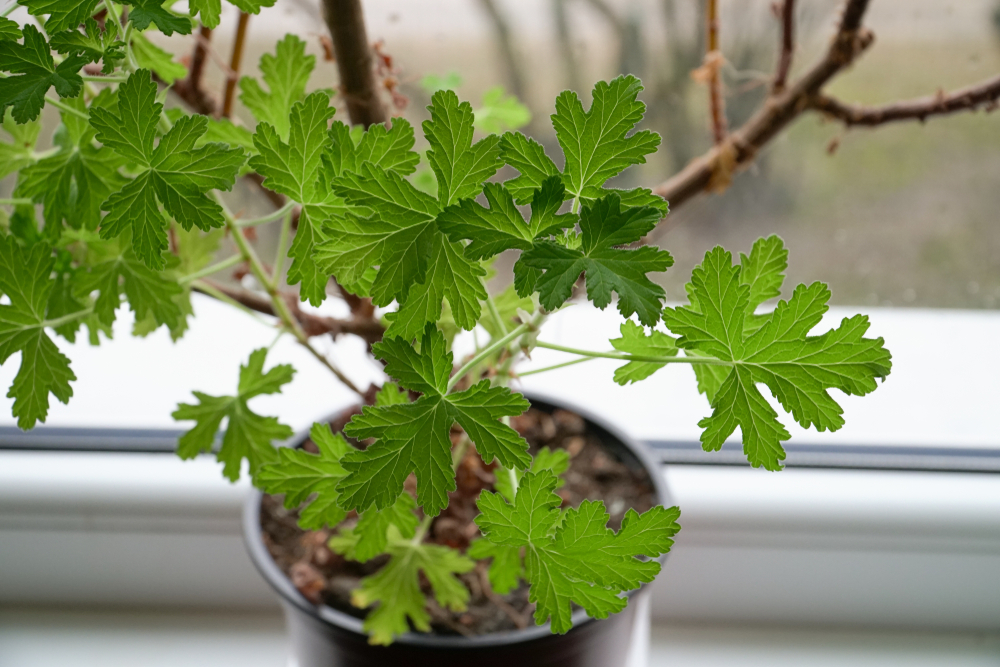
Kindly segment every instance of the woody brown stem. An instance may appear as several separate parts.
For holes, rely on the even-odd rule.
[[[794,0],[784,0],[781,6],[781,46],[776,73],[772,85],[772,94],[777,94],[783,91],[787,82],[787,78],[791,68],[795,46],[794,37],[794,20],[795,4]]]
[[[725,140],[728,132],[725,111],[725,104],[720,73],[722,56],[719,47],[719,25],[717,0],[707,0],[707,49],[704,66],[708,68],[709,80],[708,79],[709,90],[711,121],[714,141],[716,145],[721,145]]]
[[[323,0],[325,20],[331,33],[340,80],[340,91],[344,98],[349,117],[353,124],[362,124],[365,128],[378,123],[385,123],[388,119],[387,111],[380,97],[374,69],[374,61],[365,26],[363,12],[360,0]]]
[[[231,116],[234,96],[239,74],[243,52],[245,47],[245,38],[250,15],[246,12],[240,12],[239,19],[229,67],[229,72],[226,81],[224,97],[221,115],[227,118]]]

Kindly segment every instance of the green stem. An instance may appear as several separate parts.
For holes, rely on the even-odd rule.
[[[491,342],[488,346],[484,348],[469,361],[458,370],[450,379],[448,383],[446,392],[450,392],[457,383],[472,369],[491,354],[505,346],[532,328],[530,324],[522,324],[501,338]]]
[[[518,492],[519,482],[517,472],[513,469],[508,469],[508,473],[512,491],[512,497],[516,498],[517,490]]]
[[[487,307],[499,330],[503,334],[507,334],[508,330],[496,305],[492,297],[490,297],[487,290],[487,297],[486,301]],[[483,281],[484,290],[486,288],[485,280]]]
[[[238,247],[242,256],[249,264],[251,272],[266,291],[271,301],[273,309],[283,324],[312,355],[333,373],[338,380],[363,399],[365,394],[325,356],[312,345],[297,320],[292,314],[284,298],[278,291],[256,253],[236,224],[234,217],[217,192],[213,192],[214,198],[222,207],[227,227]]]
[[[518,377],[522,377],[545,372],[585,362],[593,360],[596,357],[583,357],[578,359],[532,370],[517,374]]]
[[[230,267],[238,264],[244,261],[242,255],[238,254],[229,257],[215,264],[206,267],[200,270],[180,278],[178,282],[183,285],[223,270]]]
[[[62,102],[59,100],[50,96],[45,96],[45,102],[61,110],[62,110],[77,116],[85,120],[89,121],[89,114],[83,112]]]
[[[289,201],[280,208],[262,217],[245,220],[236,220],[236,226],[242,228],[255,226],[271,222],[282,218],[286,213],[290,212],[295,205],[295,202]]]
[[[11,4],[6,8],[0,12],[0,17],[7,17],[18,7],[18,3],[14,0],[13,0]]]
[[[51,320],[45,320],[41,325],[45,327],[56,328],[62,325],[90,315],[93,311],[95,307],[92,306]]]
[[[600,352],[575,348],[537,341],[536,346],[540,348],[550,349],[593,358],[605,358],[632,361],[658,363],[680,363],[734,366],[735,362],[708,357],[689,357],[685,356],[661,357],[612,352]]]
[[[127,76],[115,75],[80,75],[83,80],[89,82],[114,83],[121,83],[127,80]]]
[[[34,202],[29,198],[2,198],[0,201],[0,205],[30,205]]]
[[[244,312],[260,322],[264,324],[271,324],[261,316],[259,313],[236,301],[227,295],[217,289],[210,283],[201,280],[197,280],[193,282],[192,286],[220,301],[228,304]]]
[[[51,148],[44,151],[33,151],[31,156],[34,161],[39,161],[52,156],[58,153],[63,149],[58,146]]]
[[[290,208],[286,213],[280,230],[274,266],[274,283],[276,287],[282,278],[284,264],[287,254],[285,248],[290,231],[292,215],[292,212]]]

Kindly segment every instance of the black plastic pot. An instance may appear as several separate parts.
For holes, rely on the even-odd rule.
[[[573,628],[564,635],[553,635],[547,625],[469,638],[417,633],[409,633],[399,637],[388,647],[370,645],[359,619],[325,605],[316,606],[302,596],[272,559],[261,538],[260,511],[262,494],[258,490],[250,495],[244,509],[243,524],[245,540],[253,562],[271,586],[279,593],[288,626],[293,665],[300,667],[416,667],[426,665],[436,667],[625,667],[640,601],[650,593],[646,586],[629,593],[629,603],[625,610],[604,620],[592,619],[581,609],[573,614]],[[672,504],[659,468],[644,447],[583,411],[568,407],[587,421],[589,431],[599,438],[611,454],[617,456],[626,466],[643,468],[648,472],[660,503],[668,507]],[[550,413],[559,406],[529,397],[534,408]],[[302,433],[299,443],[309,437]]]

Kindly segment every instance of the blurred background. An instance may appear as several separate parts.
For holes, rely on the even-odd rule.
[[[805,114],[763,150],[752,168],[740,174],[726,192],[689,201],[654,232],[653,241],[673,253],[677,264],[662,278],[670,299],[683,299],[683,285],[706,250],[719,243],[735,251],[747,251],[755,238],[777,232],[790,248],[790,283],[822,280],[831,284],[834,304],[992,309],[1000,304],[1000,228],[997,224],[1000,116],[979,112],[851,131],[814,113]],[[572,87],[587,102],[593,82],[627,72],[642,78],[647,112],[643,125],[664,137],[659,152],[646,164],[630,168],[615,185],[654,187],[711,146],[706,87],[691,77],[705,53],[704,4],[699,0],[367,0],[364,4],[370,38],[391,61],[390,81],[397,83],[394,112],[418,123],[434,87],[449,86],[476,106],[498,85],[516,96],[531,113],[524,130],[560,156],[549,118],[558,91]],[[1000,64],[1000,4],[993,0],[877,0],[864,21],[876,36],[875,45],[826,89],[844,101],[877,104],[959,88],[995,74]],[[762,102],[776,61],[779,22],[767,1],[721,0],[720,29],[727,116],[731,129],[739,126]],[[242,73],[256,74],[258,56],[286,31],[302,36],[319,59],[312,86],[336,86],[336,67],[324,55],[325,29],[316,0],[283,0],[250,21]],[[823,0],[797,2],[797,42],[792,77],[814,63],[829,44],[840,3]],[[238,16],[230,5],[213,37],[213,48],[227,60]],[[210,65],[206,72],[209,90],[222,90],[222,70]],[[190,52],[191,36],[164,40],[179,54]]]

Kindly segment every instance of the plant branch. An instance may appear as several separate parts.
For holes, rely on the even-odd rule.
[[[282,218],[296,206],[296,202],[286,201],[281,207],[261,217],[245,220],[235,219],[235,225],[240,228],[251,227],[272,222]]]
[[[89,315],[94,311],[94,305],[54,319],[43,321],[41,325],[42,327],[56,328],[64,324],[80,319]]]
[[[781,29],[781,48],[778,61],[777,70],[772,83],[771,94],[778,94],[784,90],[791,67],[795,48],[794,28],[795,0],[783,0],[780,11]]]
[[[0,205],[30,205],[34,202],[29,198],[0,198]]]
[[[719,46],[719,25],[717,0],[707,0],[707,48],[703,67],[706,71],[709,90],[711,121],[715,144],[720,145],[725,141],[728,131],[725,109],[725,104],[720,73],[723,59]]]
[[[569,366],[590,361],[597,357],[586,356],[581,358],[570,361],[552,365],[520,373],[515,376],[519,378],[550,371]]]
[[[304,312],[299,308],[296,294],[282,294],[290,310],[306,335],[310,337],[328,334],[335,338],[341,335],[355,335],[363,339],[370,345],[381,340],[384,329],[377,320],[342,320]],[[199,280],[191,287],[196,291],[217,298],[223,297],[253,311],[274,317],[278,317],[270,299],[259,294],[242,288],[228,286],[205,280]]]
[[[494,341],[484,348],[458,370],[449,380],[447,387],[447,391],[451,391],[456,384],[471,370],[485,359],[496,351],[501,349],[516,339],[524,333],[532,329],[533,325],[526,323],[520,325],[502,337]]]
[[[827,95],[819,94],[810,100],[810,107],[830,117],[842,122],[847,126],[866,126],[871,127],[893,122],[914,120],[923,122],[931,116],[946,115],[965,110],[975,110],[982,106],[988,112],[995,109],[1000,98],[1000,75],[982,82],[948,93],[941,91],[935,95],[876,106],[868,106],[845,103]]]
[[[388,119],[387,111],[380,97],[374,69],[374,61],[365,26],[363,11],[360,0],[323,0],[324,16],[332,37],[340,81],[340,91],[344,98],[350,120],[354,124],[361,124],[366,128],[374,124],[385,123]]]
[[[762,147],[809,107],[809,102],[829,80],[851,64],[873,41],[873,34],[861,27],[861,22],[870,0],[848,0],[835,36],[824,57],[782,93],[770,96],[761,108],[741,127],[728,135],[726,141],[692,161],[678,173],[652,191],[668,200],[673,210],[691,198],[711,187],[726,183],[733,172],[750,164]]]
[[[732,366],[736,363],[709,357],[699,357],[675,356],[669,357],[638,355],[616,352],[602,352],[586,350],[537,341],[536,347],[555,350],[588,357],[613,359],[629,361],[657,363],[680,363]]]
[[[196,272],[181,277],[178,282],[183,285],[224,270],[243,262],[244,258],[239,254],[235,254],[215,264],[210,265]]]
[[[176,82],[173,90],[196,111],[204,115],[214,115],[217,109],[217,102],[202,88],[202,79],[207,56],[210,54],[210,47],[212,35],[212,29],[202,24],[195,38],[195,44],[191,59],[189,73],[186,79]],[[223,64],[223,69],[228,71],[228,67]]]
[[[64,103],[60,100],[47,95],[45,97],[45,102],[61,110],[72,114],[82,119],[89,121],[89,114],[81,111]]]
[[[229,67],[230,71],[227,76],[221,116],[227,118],[231,116],[233,101],[245,45],[246,33],[250,15],[246,12],[241,12],[239,18]]]

